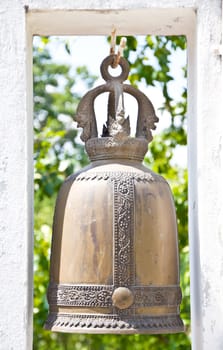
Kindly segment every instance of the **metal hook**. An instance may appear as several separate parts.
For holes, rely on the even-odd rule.
[[[115,54],[116,38],[116,29],[113,25],[113,28],[111,32],[111,38],[110,51],[110,55],[111,55]]]
[[[116,40],[116,29],[113,25],[113,28],[111,32],[111,38],[110,51],[110,55],[115,55],[115,58],[111,65],[113,67],[111,68],[116,68],[119,64],[120,60],[120,56],[121,58],[123,56],[123,52],[126,46],[127,39],[124,37],[122,37],[120,43],[117,54],[115,54]]]
[[[120,59],[123,55],[123,52],[126,46],[127,39],[124,37],[122,37],[120,43],[118,50],[118,52],[116,56],[115,54],[115,59],[113,63],[112,68],[116,68],[119,65]]]

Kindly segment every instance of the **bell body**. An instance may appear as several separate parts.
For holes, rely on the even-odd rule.
[[[179,271],[178,240],[175,211],[172,196],[167,182],[161,177],[143,166],[138,158],[125,149],[120,153],[113,150],[113,157],[109,155],[109,148],[102,153],[103,156],[94,156],[94,147],[90,144],[92,163],[88,167],[69,177],[62,186],[57,199],[54,219],[51,257],[50,284],[48,290],[48,298],[50,309],[45,328],[55,331],[85,333],[171,333],[183,331],[184,327],[179,315],[179,305],[181,301],[181,291],[179,285]]]
[[[101,63],[101,73],[106,83],[90,91],[81,99],[74,118],[83,129],[81,137],[85,144],[91,163],[88,167],[69,177],[62,186],[57,199],[54,220],[51,254],[50,283],[48,290],[49,315],[44,328],[56,331],[79,333],[173,333],[183,331],[184,327],[179,315],[179,307],[181,300],[181,291],[179,285],[179,273],[178,240],[175,211],[172,196],[167,182],[161,177],[143,166],[142,161],[148,149],[148,144],[152,139],[152,133],[158,120],[150,100],[141,92],[130,85],[122,82],[128,78],[129,67],[127,61],[122,57],[119,61],[122,71],[119,77],[111,77],[108,68],[114,60],[114,56],[110,55]],[[94,109],[94,101],[97,95],[109,91],[107,121],[103,127],[102,138],[98,137],[97,127]],[[124,111],[124,92],[131,95],[138,101],[138,113],[135,137],[130,137],[130,124],[129,117],[125,118]]]

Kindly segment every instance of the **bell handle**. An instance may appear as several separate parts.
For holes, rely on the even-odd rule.
[[[134,97],[137,101],[138,105],[138,112],[136,129],[136,133],[135,137],[138,138],[145,138],[149,143],[152,139],[152,135],[151,130],[155,130],[156,129],[156,125],[155,125],[159,120],[155,113],[155,109],[154,109],[153,105],[149,99],[144,93],[130,85],[124,83],[123,88],[123,92],[127,93]]]
[[[108,66],[111,65],[114,59],[114,55],[110,55],[104,59],[101,65],[101,72],[102,76],[106,81],[106,83],[91,90],[84,95],[79,104],[74,119],[83,130],[80,137],[85,143],[89,138],[98,138],[98,133],[95,113],[94,108],[94,101],[97,96],[105,92],[110,92],[110,99],[109,108],[112,112],[111,103],[112,101],[114,104],[113,108],[116,112],[119,96],[125,92],[133,96],[137,100],[138,106],[138,112],[135,138],[145,138],[149,143],[152,139],[152,135],[151,130],[156,129],[155,123],[159,120],[155,113],[153,105],[147,96],[139,90],[128,84],[122,84],[123,81],[127,79],[129,71],[129,66],[127,61],[123,58],[121,58],[119,63],[122,69],[121,74],[117,77],[111,76],[108,70]]]
[[[95,113],[94,108],[94,102],[97,96],[103,93],[108,92],[113,93],[117,93],[117,82],[116,82],[110,80],[105,84],[97,87],[91,90],[84,95],[80,101],[75,114],[74,119],[78,124],[78,128],[79,127],[83,128],[82,134],[80,136],[81,140],[85,142],[89,139],[98,137],[98,133]],[[121,87],[123,85],[119,84]]]

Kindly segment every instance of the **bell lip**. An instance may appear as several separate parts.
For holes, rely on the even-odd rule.
[[[120,322],[124,323],[120,327],[118,326],[114,327],[110,326],[110,327],[103,325],[95,327],[93,326],[73,326],[75,316],[80,319],[78,316],[81,316],[83,322],[84,320],[83,316],[90,317],[94,314],[70,314],[69,316],[71,320],[62,321],[64,316],[57,313],[49,313],[48,317],[45,323],[44,328],[46,330],[54,332],[70,333],[89,334],[172,334],[185,332],[185,327],[180,315],[174,314],[155,316],[143,315],[146,317],[136,317],[136,316],[131,319],[131,322],[137,324],[140,320],[142,325],[138,327],[136,326],[132,327],[128,322],[128,318],[120,318],[116,323]],[[116,321],[110,319],[111,314],[103,315],[106,321],[110,320],[111,323]],[[158,321],[159,326],[154,326],[154,322]],[[170,319],[172,320],[174,326],[170,326]],[[93,315],[99,318],[101,315]],[[151,319],[151,325],[149,323]]]

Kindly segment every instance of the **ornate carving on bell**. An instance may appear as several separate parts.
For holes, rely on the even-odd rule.
[[[75,119],[83,130],[81,137],[86,143],[86,149],[91,161],[90,165],[68,178],[60,190],[56,204],[53,228],[50,275],[50,282],[48,290],[49,315],[44,328],[55,331],[85,333],[172,333],[184,331],[184,327],[179,315],[179,307],[181,300],[181,291],[179,285],[179,272],[178,241],[175,212],[172,196],[167,181],[142,165],[142,161],[147,150],[148,144],[152,139],[151,129],[155,129],[155,124],[158,120],[150,100],[141,92],[130,85],[122,83],[128,78],[129,69],[127,61],[122,57],[119,63],[122,70],[120,76],[112,77],[107,69],[115,57],[111,54],[101,63],[101,73],[106,83],[88,92],[81,100],[76,113]],[[102,137],[98,137],[94,108],[94,99],[103,92],[109,92],[107,121],[103,128]],[[138,117],[135,137],[130,137],[129,117],[125,118],[124,107],[124,92],[134,96],[138,103]]]

